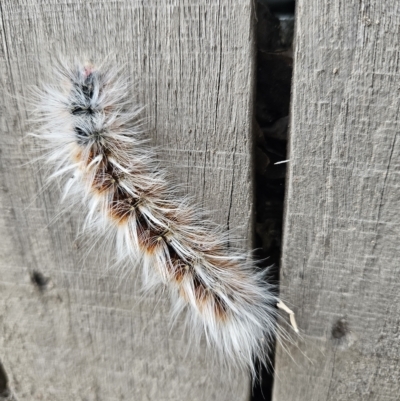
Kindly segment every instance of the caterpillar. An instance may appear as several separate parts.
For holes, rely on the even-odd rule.
[[[34,118],[37,128],[34,135],[39,138],[45,152],[43,158],[52,170],[50,179],[63,178],[65,182],[63,198],[68,198],[72,204],[82,203],[88,209],[84,227],[99,230],[113,239],[113,246],[120,260],[127,260],[141,266],[143,286],[147,288],[162,286],[169,294],[172,304],[172,314],[177,315],[186,309],[187,323],[194,333],[205,335],[208,345],[214,349],[224,362],[236,365],[255,374],[255,359],[266,362],[270,347],[276,335],[277,306],[289,312],[294,329],[298,331],[293,314],[277,297],[274,287],[266,281],[266,271],[257,267],[247,252],[243,252],[228,244],[226,233],[206,219],[198,207],[179,195],[166,178],[166,172],[160,168],[154,153],[148,145],[140,124],[141,107],[133,106],[128,94],[132,85],[122,71],[109,65],[97,67],[89,62],[70,65],[61,62],[52,68],[55,78],[53,83],[44,85],[35,94]]]

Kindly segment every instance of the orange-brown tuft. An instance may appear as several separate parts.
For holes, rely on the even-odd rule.
[[[227,306],[223,300],[216,294],[212,294],[214,295],[214,311],[216,316],[221,322],[225,322],[228,318],[228,310]]]
[[[172,268],[171,274],[172,278],[177,284],[181,284],[187,274],[189,274],[190,268],[190,266],[179,258],[177,257],[174,258],[170,255]]]
[[[109,215],[118,225],[122,225],[126,223],[130,217],[135,216],[136,211],[135,204],[137,203],[137,199],[134,198],[125,192],[126,191],[117,184],[113,193],[113,197],[109,206]]]

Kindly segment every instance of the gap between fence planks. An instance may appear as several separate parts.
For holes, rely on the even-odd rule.
[[[399,339],[400,311],[400,98],[400,3],[392,0],[323,2],[318,0],[306,0],[298,3],[292,103],[290,152],[281,276],[281,296],[294,308],[303,339],[288,347],[291,356],[278,347],[273,401],[376,401],[394,401],[400,398],[400,343]]]
[[[133,100],[144,104],[152,144],[158,146],[160,156],[170,168],[172,174],[201,205],[211,210],[212,219],[235,231],[243,240],[244,248],[249,245],[252,229],[251,130],[254,56],[252,1],[226,0],[115,1],[5,0],[0,3],[0,74],[2,93],[1,115],[0,268],[0,358],[18,400],[160,400],[248,400],[250,385],[248,378],[232,369],[230,373],[211,363],[203,344],[188,350],[188,336],[184,335],[181,320],[171,332],[169,325],[169,304],[163,300],[161,294],[139,303],[134,272],[121,277],[108,269],[103,259],[96,258],[98,243],[88,256],[84,245],[76,237],[83,217],[72,212],[49,224],[60,208],[58,191],[40,190],[44,185],[43,174],[37,167],[23,164],[36,155],[31,142],[24,137],[29,130],[24,97],[28,95],[27,86],[47,81],[39,65],[49,63],[53,53],[72,58],[81,54],[100,63],[106,56],[122,64],[139,86]],[[31,275],[35,272],[50,280],[42,289],[32,283]]]

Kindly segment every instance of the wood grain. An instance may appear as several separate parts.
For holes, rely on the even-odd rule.
[[[279,346],[276,362],[275,401],[368,400],[398,400],[400,391],[400,344],[399,340],[400,310],[400,161],[399,66],[400,24],[400,2],[388,0],[376,0],[322,2],[317,0],[306,0],[298,3],[291,118],[290,161],[288,182],[281,278],[282,282],[282,297],[293,305],[303,336],[296,344],[287,345],[293,361]]]
[[[128,1],[42,0],[6,0],[0,2],[0,80],[4,95],[1,100],[0,283],[0,357],[17,400],[144,400],[246,400],[250,387],[248,378],[232,369],[230,373],[213,364],[204,343],[191,348],[180,320],[171,331],[169,324],[169,303],[159,294],[142,301],[135,285],[136,272],[130,267],[124,276],[108,268],[105,260],[96,256],[100,243],[87,255],[86,245],[76,238],[82,218],[75,210],[52,222],[61,209],[58,190],[45,188],[43,174],[37,166],[24,164],[36,155],[31,141],[25,137],[30,128],[27,118],[28,87],[49,79],[41,66],[50,64],[54,53],[73,58],[82,55],[97,62],[109,56],[117,64],[125,63],[127,71],[139,85],[134,100],[146,105],[150,137],[177,182],[204,207],[211,210],[214,220],[232,229],[243,238],[242,244],[247,247],[252,227],[251,132],[253,64],[253,5],[251,0],[167,0]],[[41,288],[33,283],[31,277],[36,271],[51,281]]]

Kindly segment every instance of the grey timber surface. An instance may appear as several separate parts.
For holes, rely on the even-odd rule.
[[[273,401],[394,401],[400,398],[400,330],[400,124],[400,56],[400,3],[396,1],[333,1],[306,0],[298,2],[291,119],[290,158],[282,255],[281,296],[294,308],[303,337],[291,345],[284,343],[291,355],[278,347]]]
[[[74,210],[55,218],[62,210],[59,188],[47,188],[40,164],[26,164],[38,156],[32,139],[25,136],[31,128],[28,121],[27,104],[29,86],[48,82],[48,67],[56,54],[72,59],[84,56],[99,64],[107,57],[124,68],[137,84],[137,92],[131,99],[144,105],[150,139],[178,184],[202,206],[210,210],[213,220],[236,231],[245,248],[249,245],[252,230],[251,133],[253,70],[253,1],[225,0],[114,1],[54,0],[2,0],[0,4],[1,153],[0,172],[0,358],[16,399],[57,401],[176,400],[248,400],[250,384],[246,375],[221,368],[206,351],[205,342],[189,347],[189,337],[184,332],[181,318],[171,330],[169,316],[170,304],[160,293],[143,298],[135,284],[137,273],[131,265],[123,273],[107,265],[107,260],[97,255],[103,245],[78,235],[84,216]],[[39,285],[32,283],[32,274]]]

